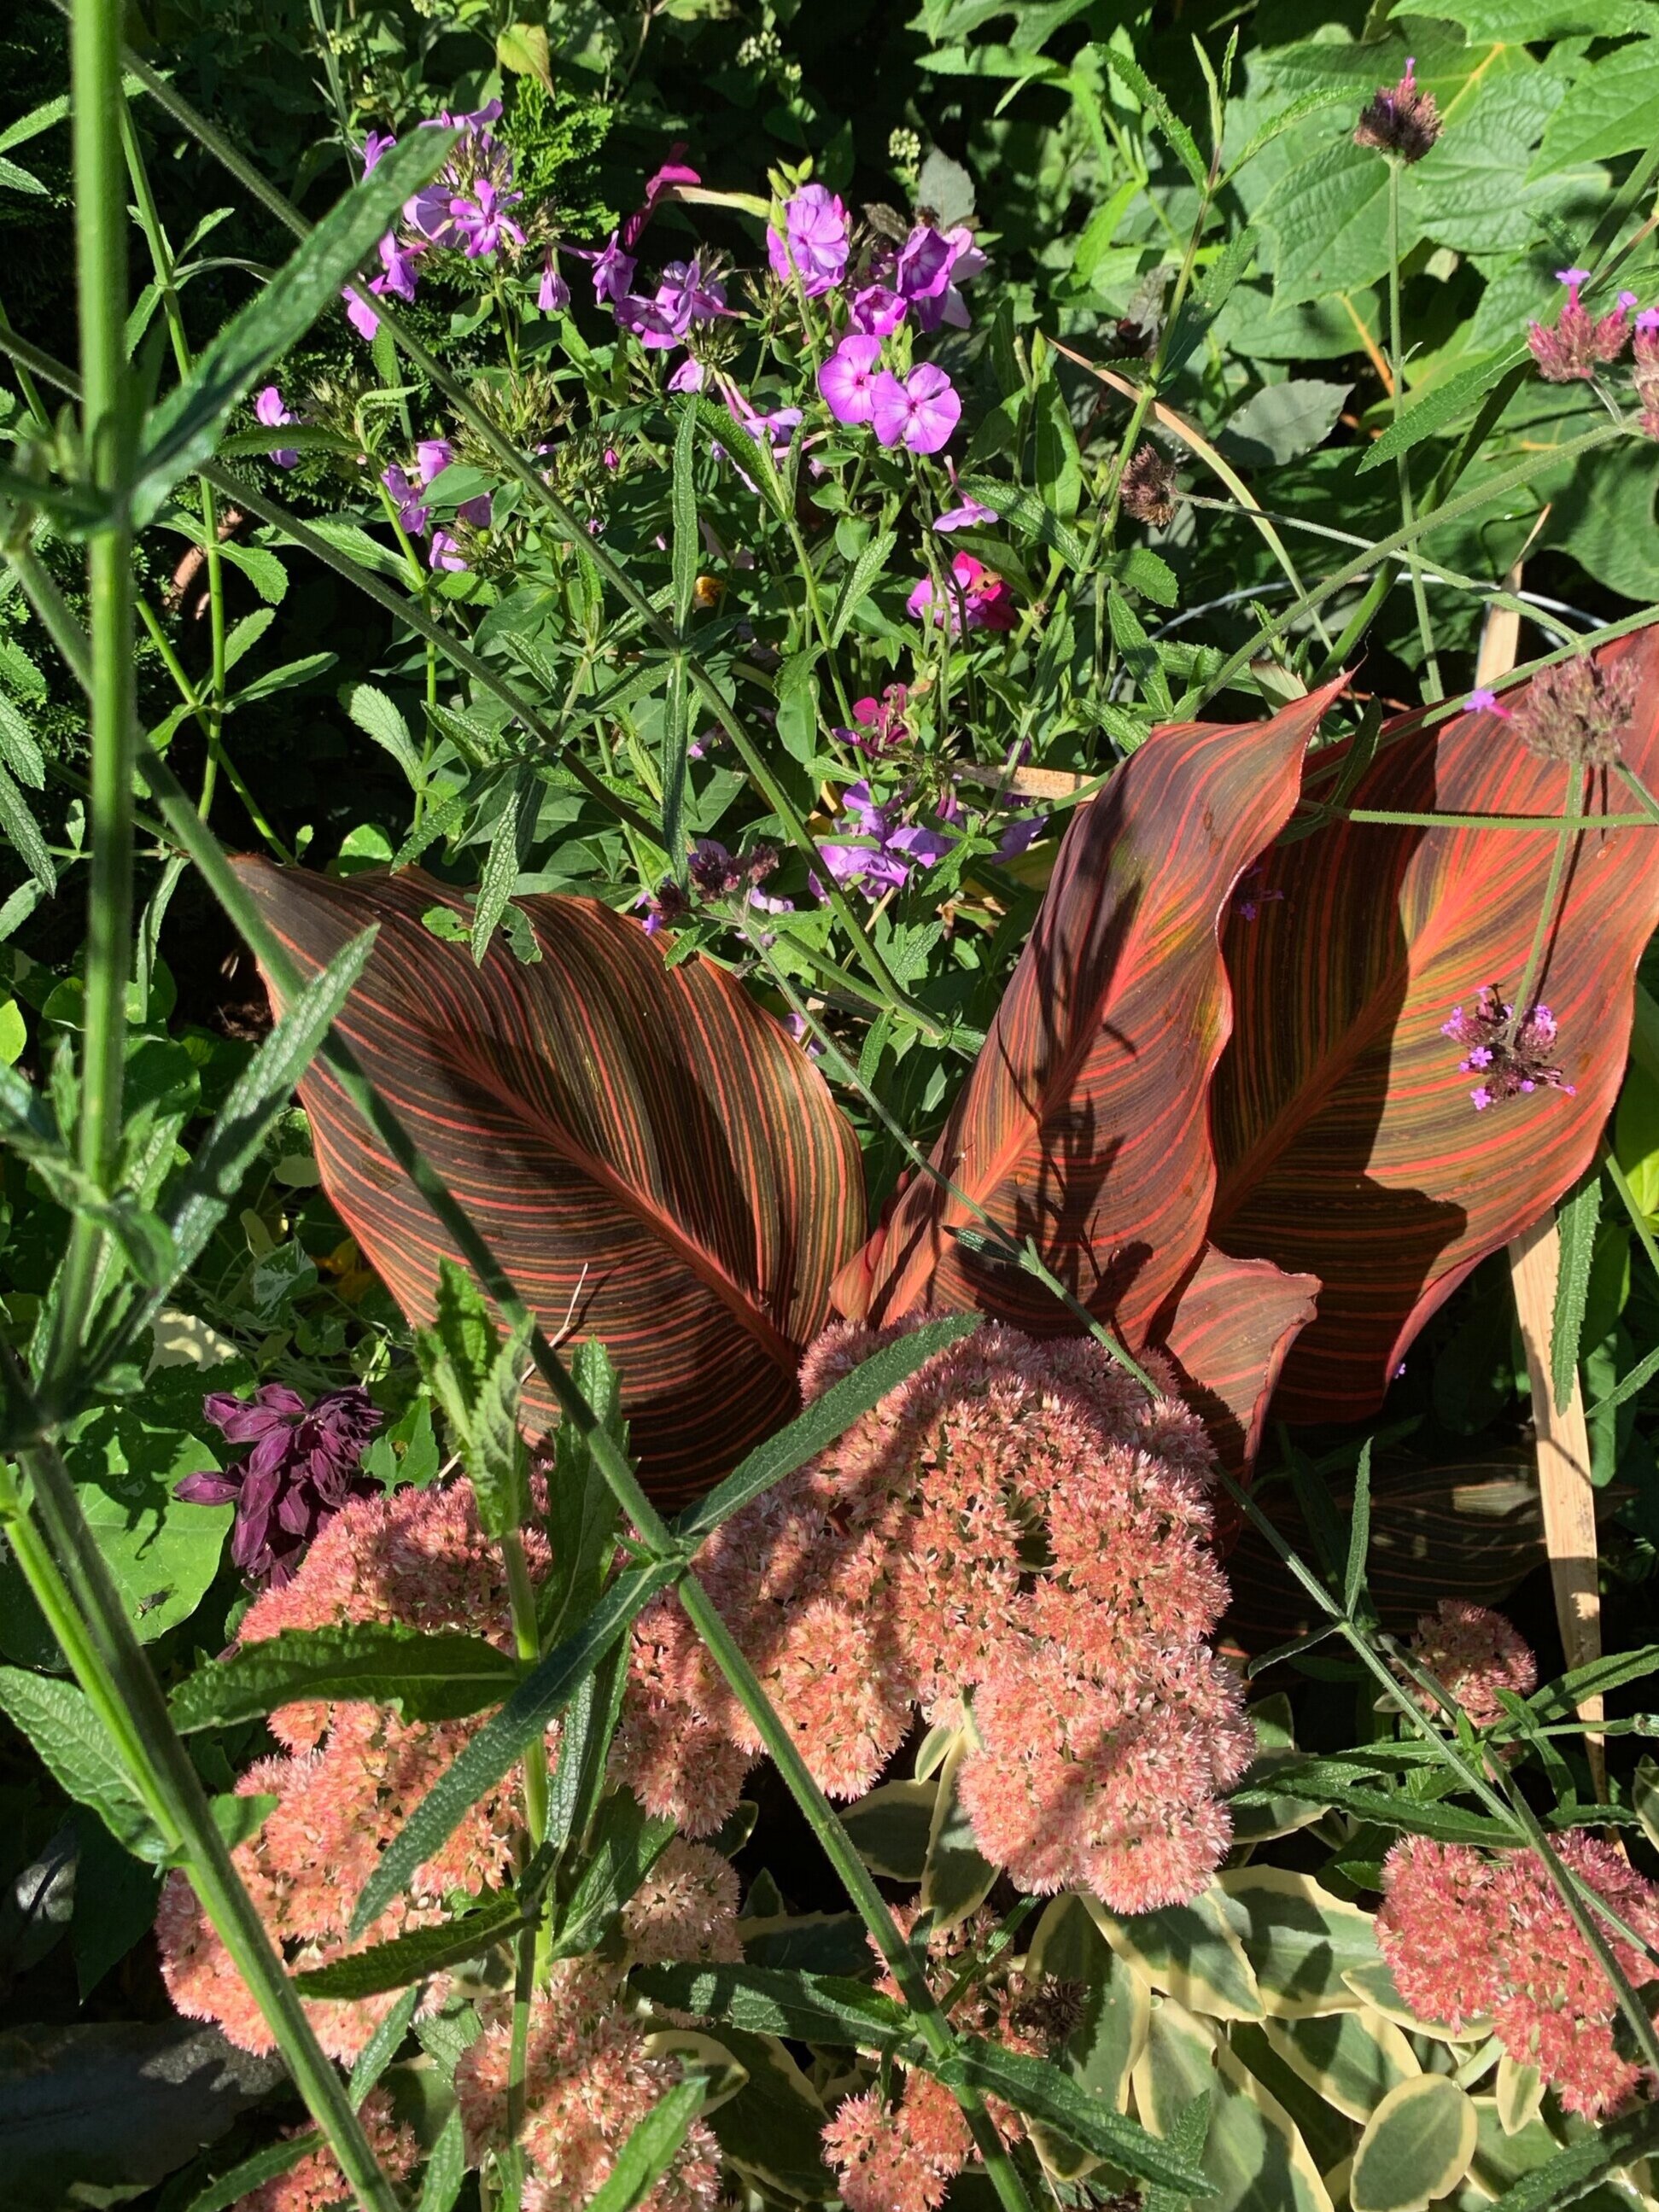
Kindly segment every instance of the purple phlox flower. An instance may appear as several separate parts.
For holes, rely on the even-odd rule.
[[[838,882],[874,892],[902,889],[915,866],[928,867],[948,853],[958,841],[953,833],[902,821],[897,811],[902,799],[884,805],[874,801],[868,781],[860,779],[844,793],[848,817],[841,827],[841,836],[819,848],[829,872]]]
[[[276,1383],[260,1386],[250,1402],[221,1393],[204,1400],[204,1413],[234,1445],[252,1444],[248,1455],[218,1474],[198,1473],[176,1484],[173,1494],[186,1502],[212,1504],[235,1502],[236,1514],[231,1547],[232,1560],[253,1583],[279,1586],[289,1580],[304,1550],[328,1519],[353,1497],[376,1495],[380,1486],[361,1471],[362,1455],[384,1418],[362,1389],[356,1385],[320,1395],[310,1407],[297,1392]]]
[[[473,203],[459,198],[455,203],[455,218],[466,257],[474,259],[495,252],[505,239],[521,248],[526,241],[523,228],[507,215],[507,210],[522,200],[523,193],[504,189],[488,175],[482,175],[475,181]]]
[[[769,262],[774,275],[783,283],[790,283],[792,264],[807,298],[820,296],[839,285],[845,273],[849,249],[849,231],[846,208],[841,198],[822,184],[813,183],[805,185],[784,204],[784,232],[769,227],[767,236]]]
[[[667,390],[678,393],[695,393],[702,390],[705,374],[702,364],[689,355],[674,370],[667,380]]]
[[[411,537],[423,535],[427,527],[429,511],[421,499],[419,491],[403,469],[393,465],[387,467],[382,473],[381,481],[398,507],[399,525]]]
[[[294,423],[297,419],[287,407],[276,385],[265,386],[255,395],[252,404],[255,420],[263,426],[274,428]],[[267,457],[273,464],[289,470],[297,465],[300,457],[297,449],[279,447],[270,452]]]
[[[368,280],[366,293],[381,297],[389,294],[412,303],[416,295],[416,258],[422,246],[420,241],[405,245],[394,232],[387,232],[379,242],[378,251],[383,273]],[[380,318],[360,288],[343,291],[349,319],[366,342],[372,341],[379,328]]]
[[[1628,337],[1628,314],[1637,298],[1633,293],[1621,293],[1614,307],[1601,318],[1594,317],[1580,301],[1581,288],[1590,280],[1590,272],[1576,267],[1557,272],[1557,280],[1567,289],[1568,299],[1554,325],[1547,328],[1534,319],[1528,326],[1528,343],[1543,379],[1552,382],[1592,379],[1598,366],[1618,360]]]
[[[1529,1095],[1541,1085],[1576,1096],[1575,1087],[1549,1057],[1558,1046],[1558,1025],[1548,1006],[1537,1003],[1524,1020],[1516,1024],[1514,1006],[1502,1000],[1495,986],[1482,987],[1469,1009],[1459,1004],[1442,1028],[1443,1034],[1468,1048],[1458,1072],[1477,1073],[1482,1079],[1468,1094],[1478,1113],[1518,1095]]]
[[[571,298],[569,284],[558,266],[556,246],[550,246],[545,256],[537,295],[536,306],[542,313],[562,313],[569,307]]]
[[[885,687],[879,700],[871,695],[853,702],[852,712],[859,729],[841,732],[851,744],[874,757],[879,757],[908,740],[910,734],[905,719],[908,701],[908,688],[901,684]]]
[[[997,852],[999,859],[1006,861],[1018,858],[1034,844],[1047,827],[1048,817],[1045,814],[1013,818],[1006,827],[998,841]]]
[[[614,232],[605,247],[598,252],[583,252],[580,257],[592,261],[592,284],[597,303],[617,302],[631,295],[636,267],[635,258],[619,246],[617,234]]]
[[[669,348],[679,343],[694,323],[710,321],[726,313],[724,285],[703,270],[700,253],[688,262],[673,262],[664,268],[655,295],[649,300],[630,293],[615,302],[614,310],[618,325],[639,337],[647,348]]]
[[[970,496],[965,496],[960,504],[942,513],[936,518],[933,526],[936,532],[946,533],[963,528],[998,522],[1000,519],[999,512]]]
[[[371,128],[366,137],[362,154],[363,174],[367,175],[374,169],[380,160],[397,142],[394,135],[380,133]]]
[[[907,302],[901,293],[878,281],[866,285],[854,294],[850,303],[850,318],[854,331],[879,337],[890,334],[907,316]]]
[[[869,422],[873,414],[873,390],[882,345],[881,338],[872,334],[854,333],[843,337],[834,352],[818,370],[817,380],[820,392],[834,418],[844,426]]]
[[[1484,711],[1493,713],[1504,719],[1510,719],[1512,711],[1503,704],[1495,691],[1487,687],[1477,687],[1469,694],[1465,704],[1465,712]]]
[[[433,570],[453,573],[468,571],[471,566],[463,555],[458,540],[451,532],[441,526],[432,530],[428,549],[428,565]]]
[[[489,137],[489,126],[500,120],[503,112],[502,102],[498,97],[487,101],[479,110],[458,112],[442,109],[436,118],[426,118],[426,123],[432,127],[447,127],[465,130],[469,135],[483,139],[487,144],[493,143]]]
[[[955,628],[959,602],[965,610],[965,628],[1006,631],[1012,629],[1018,617],[1008,582],[971,556],[959,551],[951,558],[951,587],[947,591],[942,617],[935,608],[932,576],[921,577],[907,599],[907,611],[917,619],[943,619],[948,627]]]
[[[946,373],[933,363],[923,362],[902,380],[890,370],[877,375],[871,387],[872,422],[878,441],[888,448],[901,444],[920,455],[938,452],[947,443],[961,418],[961,400]]]
[[[428,485],[453,464],[454,457],[453,446],[447,439],[437,438],[418,441],[416,447],[416,466],[419,481],[422,486]]]
[[[362,292],[353,288],[343,291],[341,296],[345,303],[347,319],[365,343],[372,342],[379,330],[380,319]]]
[[[620,234],[622,246],[629,252],[634,251],[659,200],[671,190],[680,185],[698,185],[702,181],[699,173],[684,164],[679,158],[688,150],[685,142],[676,142],[671,145],[669,160],[647,180],[643,204],[626,220]]]
[[[969,320],[959,285],[981,272],[988,263],[974,243],[972,232],[963,224],[943,234],[929,224],[915,228],[897,255],[894,273],[894,287],[905,301],[915,327],[927,335],[945,324],[965,329]]]
[[[785,1017],[784,1024],[792,1038],[805,1048],[809,1057],[815,1059],[822,1057],[823,1045],[817,1039],[804,1016],[793,1011]]]
[[[1263,906],[1267,903],[1283,901],[1285,895],[1282,890],[1264,890],[1261,887],[1262,865],[1256,863],[1244,870],[1235,888],[1231,902],[1231,911],[1242,921],[1251,924],[1258,919]]]

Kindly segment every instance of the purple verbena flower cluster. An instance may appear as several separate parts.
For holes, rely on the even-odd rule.
[[[1468,1048],[1458,1071],[1480,1077],[1469,1094],[1477,1113],[1519,1095],[1529,1095],[1542,1085],[1574,1097],[1577,1089],[1549,1058],[1558,1042],[1557,1024],[1548,1006],[1538,1003],[1517,1026],[1513,1006],[1502,1000],[1495,986],[1481,988],[1469,1009],[1459,1004],[1442,1028],[1442,1034]]]
[[[1547,327],[1534,320],[1528,324],[1528,342],[1541,376],[1547,381],[1589,380],[1599,367],[1614,362],[1622,353],[1629,336],[1629,312],[1637,305],[1637,294],[1621,291],[1613,309],[1598,318],[1583,307],[1580,297],[1582,288],[1590,282],[1591,272],[1577,267],[1557,271],[1557,280],[1566,289],[1568,298],[1555,324]]]

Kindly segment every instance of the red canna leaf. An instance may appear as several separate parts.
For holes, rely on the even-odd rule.
[[[1201,1269],[1215,1173],[1206,1115],[1210,1080],[1231,1027],[1230,991],[1218,944],[1220,920],[1239,876],[1287,820],[1297,798],[1304,751],[1338,685],[1255,724],[1172,726],[1150,738],[1068,830],[1036,927],[933,1158],[965,1194],[1020,1241],[1031,1237],[1046,1262],[1088,1307],[1139,1348],[1191,1284],[1188,1380],[1219,1400],[1236,1447],[1259,1423],[1267,1384],[1316,1285],[1252,1277],[1251,1295],[1270,1291],[1260,1311],[1235,1294],[1229,1331],[1217,1255]],[[918,1177],[835,1289],[842,1310],[882,1322],[926,1307],[981,1309],[1039,1336],[1071,1332],[1076,1324],[1034,1278],[964,1249],[950,1233],[978,1218],[931,1177]]]
[[[1555,832],[1379,826],[1343,821],[1266,855],[1255,920],[1231,920],[1224,941],[1239,1012],[1212,1092],[1218,1182],[1210,1231],[1227,1249],[1315,1273],[1324,1281],[1318,1316],[1291,1351],[1274,1411],[1291,1419],[1364,1418],[1378,1406],[1396,1364],[1419,1328],[1482,1258],[1537,1218],[1589,1162],[1625,1067],[1636,962],[1659,920],[1659,830],[1582,831],[1571,846],[1564,900],[1535,992],[1559,1024],[1553,1058],[1577,1095],[1544,1086],[1475,1112],[1460,1048],[1441,1025],[1487,984],[1511,1000],[1522,983],[1554,851]],[[1504,714],[1476,711],[1425,729],[1408,720],[1392,728],[1350,801],[1364,811],[1568,813],[1569,768],[1529,752]],[[1623,760],[1650,786],[1659,779],[1659,631],[1650,630],[1605,647],[1601,665],[1626,664],[1636,680],[1634,718],[1622,741]],[[1588,811],[1634,812],[1638,804],[1614,773],[1594,771]],[[1512,711],[1530,686],[1504,695]]]
[[[726,972],[699,960],[669,968],[640,928],[590,899],[538,896],[520,900],[543,957],[524,965],[497,939],[482,963],[423,927],[420,916],[436,904],[465,915],[465,902],[418,870],[341,881],[245,859],[238,870],[293,957],[310,975],[370,922],[381,926],[375,949],[340,1024],[343,1033],[547,1329],[603,1339],[620,1370],[633,1446],[653,1496],[672,1503],[715,1478],[794,1410],[799,1351],[827,1318],[830,1279],[854,1247],[863,1224],[862,1170],[854,1134],[808,1058]],[[430,1322],[440,1258],[452,1250],[430,1212],[317,1062],[300,1085],[327,1194],[411,1322]],[[550,1425],[552,1404],[532,1382],[530,1407]]]
[[[1266,1414],[1287,1356],[1301,1331],[1314,1318],[1321,1284],[1315,1275],[1285,1273],[1267,1261],[1234,1259],[1207,1244],[1194,1273],[1180,1292],[1171,1314],[1155,1327],[1152,1335],[1176,1366],[1185,1395],[1204,1419],[1224,1463],[1235,1471],[1249,1467],[1259,1448]]]

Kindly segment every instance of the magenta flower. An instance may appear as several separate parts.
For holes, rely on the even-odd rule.
[[[599,252],[582,255],[593,262],[592,282],[595,298],[599,303],[617,302],[627,297],[632,290],[636,267],[635,258],[619,247],[616,233]]]
[[[960,504],[942,513],[936,519],[933,527],[937,532],[948,533],[962,528],[994,523],[1000,520],[999,512],[970,496],[965,496]]]
[[[380,160],[397,143],[394,134],[380,134],[371,128],[366,137],[362,155],[363,174],[367,175],[374,169]]]
[[[969,555],[958,552],[951,561],[952,589],[946,594],[946,603],[942,617],[934,611],[933,580],[929,575],[920,579],[907,600],[907,611],[915,618],[943,619],[948,627],[954,627],[960,603],[965,610],[965,628],[1006,631],[1013,627],[1018,616],[1008,582]]]
[[[421,499],[418,489],[403,469],[394,465],[386,467],[380,480],[397,505],[399,526],[411,537],[424,535],[429,512]]]
[[[1523,1022],[1513,1029],[1514,1007],[1501,1000],[1495,988],[1488,985],[1480,989],[1469,1012],[1459,1004],[1442,1028],[1442,1034],[1468,1048],[1458,1072],[1476,1073],[1481,1079],[1469,1094],[1477,1113],[1518,1095],[1530,1095],[1541,1085],[1574,1097],[1577,1089],[1547,1057],[1556,1047],[1559,1030],[1549,1007],[1536,1004]]]
[[[194,1474],[174,1486],[174,1495],[185,1502],[215,1505],[234,1501],[237,1508],[231,1558],[253,1583],[281,1587],[290,1579],[306,1547],[331,1516],[354,1497],[375,1497],[380,1486],[361,1472],[362,1454],[384,1418],[361,1387],[352,1386],[319,1396],[311,1406],[285,1385],[261,1385],[250,1402],[226,1394],[212,1394],[204,1400],[204,1413],[233,1444],[252,1444],[247,1456],[219,1474]]]
[[[705,374],[702,364],[689,355],[677,368],[667,380],[667,390],[678,393],[695,393],[702,390]]]
[[[1511,710],[1502,704],[1494,690],[1486,687],[1477,687],[1469,694],[1465,704],[1465,712],[1482,711],[1492,712],[1505,719],[1511,718]]]
[[[839,285],[846,270],[849,246],[849,231],[846,208],[840,198],[822,184],[807,184],[784,205],[785,234],[769,227],[767,236],[769,263],[780,283],[789,283],[792,266],[799,277],[805,297],[818,297]]]
[[[539,312],[546,314],[562,313],[569,307],[571,296],[569,285],[558,267],[556,248],[550,246],[545,257],[535,303]]]
[[[277,386],[271,384],[257,393],[252,403],[255,420],[263,426],[276,427],[293,424],[297,419],[286,406]],[[274,465],[289,470],[296,465],[300,457],[296,449],[280,447],[270,451],[267,457]]]
[[[852,712],[859,730],[837,732],[855,746],[876,759],[907,741],[910,733],[904,718],[908,704],[908,687],[896,684],[885,688],[879,700],[871,695],[853,702]]]
[[[878,282],[866,286],[854,294],[850,304],[851,321],[855,331],[880,337],[890,334],[905,319],[908,304],[901,294]]]
[[[1580,289],[1590,280],[1590,272],[1575,267],[1557,272],[1557,280],[1567,289],[1568,299],[1553,326],[1547,328],[1534,319],[1528,326],[1528,342],[1541,375],[1547,381],[1589,380],[1598,366],[1614,362],[1622,352],[1626,340],[1628,311],[1636,305],[1636,294],[1621,292],[1614,308],[1599,319],[1593,317],[1580,301]]]
[[[961,416],[961,401],[948,375],[933,363],[921,363],[902,380],[889,371],[877,375],[871,387],[872,422],[878,441],[888,448],[901,444],[919,455],[938,452],[948,442]]]
[[[928,224],[914,229],[896,258],[893,281],[915,327],[925,334],[935,331],[944,324],[965,328],[969,321],[959,285],[981,272],[988,263],[973,242],[973,233],[963,224],[943,234]]]
[[[680,185],[698,185],[701,182],[699,173],[682,163],[679,158],[687,149],[685,142],[676,142],[671,146],[669,160],[648,180],[643,204],[623,224],[619,236],[625,252],[633,252],[659,200],[671,190]]]
[[[836,420],[846,426],[871,422],[873,412],[873,389],[881,349],[881,338],[872,335],[855,333],[844,337],[818,372],[819,390]]]

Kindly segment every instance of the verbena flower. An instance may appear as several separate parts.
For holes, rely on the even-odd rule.
[[[1511,716],[1516,732],[1532,752],[1545,758],[1605,768],[1618,761],[1636,708],[1636,680],[1629,660],[1606,661],[1583,655],[1540,671],[1527,687]]]
[[[1038,1344],[994,1325],[930,1360],[824,1453],[721,1525],[700,1558],[700,1573],[823,1789],[846,1799],[869,1789],[921,1711],[929,1721],[958,1721],[970,1700],[975,1735],[958,1783],[979,1848],[1028,1891],[1085,1887],[1124,1913],[1184,1900],[1203,1886],[1231,1839],[1224,1796],[1254,1754],[1236,1678],[1206,1646],[1227,1595],[1209,1547],[1208,1446],[1197,1418],[1170,1395],[1150,1400],[1090,1340]],[[675,1817],[688,1833],[710,1833],[729,1811],[762,1742],[672,1596],[641,1616],[615,1771],[653,1811]],[[810,1350],[801,1379],[809,1401],[901,1331],[835,1327]]]
[[[1433,1613],[1419,1616],[1409,1648],[1410,1656],[1461,1706],[1475,1726],[1487,1727],[1504,1717],[1498,1691],[1506,1689],[1523,1697],[1537,1686],[1537,1660],[1528,1646],[1505,1619],[1494,1611],[1466,1600],[1442,1598]],[[1411,1685],[1409,1693],[1431,1714],[1439,1711],[1431,1699]]]
[[[870,386],[871,422],[879,444],[890,447],[901,444],[919,455],[939,452],[952,435],[962,414],[961,400],[946,373],[934,363],[924,362],[913,368],[902,380],[890,371],[878,373]]]
[[[870,422],[874,410],[873,388],[878,377],[882,345],[879,337],[855,332],[844,337],[817,372],[819,390],[835,420],[846,426]]]
[[[1598,319],[1591,315],[1580,301],[1581,288],[1590,280],[1590,272],[1573,267],[1557,272],[1557,280],[1567,289],[1568,299],[1554,325],[1547,328],[1534,319],[1528,325],[1528,343],[1545,380],[1559,382],[1593,378],[1597,367],[1618,360],[1628,337],[1627,313],[1636,304],[1636,294],[1622,292],[1613,310]]]
[[[936,604],[932,576],[920,579],[907,599],[907,611],[918,619],[942,620],[948,628],[954,628],[959,612],[967,629],[983,629],[999,632],[1012,629],[1018,617],[1012,591],[1006,580],[967,553],[957,553],[950,564],[953,586],[945,593],[942,611]]]
[[[615,1974],[591,1959],[560,1960],[531,2001],[523,2071],[523,2122],[517,2136],[527,2163],[523,2212],[563,2212],[588,2203],[610,2177],[623,2142],[683,2075],[678,2060],[648,2051],[646,2029],[617,1992]],[[497,1996],[479,2002],[483,2032],[459,2058],[453,2079],[471,2163],[507,2145],[508,2081],[514,2039],[511,2000]],[[705,2120],[695,2119],[663,2176],[638,2202],[641,2212],[711,2212],[720,2199],[720,2153]]]
[[[307,1547],[331,1517],[353,1498],[378,1495],[380,1485],[361,1472],[362,1454],[384,1418],[362,1389],[355,1385],[324,1395],[308,1406],[303,1396],[279,1383],[260,1386],[250,1402],[225,1393],[204,1398],[203,1412],[232,1444],[252,1444],[252,1451],[222,1473],[198,1473],[175,1485],[174,1495],[187,1502],[215,1505],[234,1501],[236,1514],[231,1544],[232,1560],[253,1583],[281,1585],[292,1577]]]
[[[1638,313],[1634,325],[1632,377],[1633,391],[1641,410],[1640,427],[1647,436],[1659,438],[1659,308],[1650,307]]]
[[[1437,142],[1444,129],[1434,97],[1418,84],[1414,74],[1414,58],[1408,57],[1402,78],[1393,88],[1378,88],[1362,114],[1353,135],[1355,143],[1391,154],[1407,165],[1421,161]]]
[[[478,1719],[408,1723],[374,1704],[309,1699],[279,1708],[268,1722],[283,1754],[258,1760],[237,1783],[238,1794],[277,1798],[257,1834],[234,1849],[235,1865],[274,1943],[295,1972],[449,1917],[453,1893],[495,1889],[510,1874],[519,1835],[520,1772],[515,1769],[470,1808],[453,1834],[356,1945],[346,1938],[356,1901],[386,1847],[483,1723]],[[326,1524],[290,1581],[265,1590],[245,1616],[238,1642],[255,1645],[286,1631],[364,1621],[485,1636],[505,1653],[514,1650],[507,1578],[498,1547],[483,1534],[469,1485],[351,1499]],[[163,1976],[175,2007],[186,2016],[216,2021],[232,2042],[257,2053],[272,2049],[271,2030],[183,1875],[175,1870],[163,1886],[155,1925]],[[306,2008],[325,2049],[348,2063],[356,2059],[397,1997],[390,1992],[361,2000],[309,2000]],[[532,1583],[544,1580],[550,1559],[545,1539],[533,1522],[523,1535]],[[438,1975],[427,1991],[428,2009],[443,2003],[448,1984]],[[556,1724],[547,1740],[556,1754]]]
[[[1489,687],[1476,687],[1468,696],[1464,703],[1464,712],[1483,711],[1493,713],[1504,720],[1511,719],[1512,710],[1503,703],[1495,691]]]
[[[270,385],[257,392],[252,404],[255,420],[263,426],[276,428],[293,424],[297,419],[284,404],[278,386]],[[300,456],[296,449],[279,447],[270,452],[266,458],[276,466],[289,470],[297,465]]]
[[[1480,1080],[1468,1094],[1478,1112],[1518,1095],[1529,1095],[1542,1085],[1574,1097],[1577,1089],[1549,1058],[1557,1045],[1557,1024],[1548,1006],[1536,1004],[1518,1027],[1513,1027],[1515,1008],[1500,999],[1495,986],[1483,986],[1468,1010],[1459,1004],[1442,1028],[1443,1034],[1469,1048],[1458,1065],[1460,1073],[1478,1074]]]
[[[1620,2010],[1614,1988],[1560,1899],[1540,1859],[1530,1850],[1488,1859],[1474,1849],[1412,1836],[1392,1847],[1383,1866],[1384,1902],[1376,1919],[1377,1942],[1412,2008],[1459,2032],[1484,2020],[1518,2064],[1536,2066],[1568,2111],[1595,2120],[1621,2107],[1650,2075],[1620,2053],[1612,2032]],[[1552,1839],[1561,1859],[1649,1943],[1659,1940],[1659,1891],[1611,1846],[1580,1828]],[[1651,1981],[1652,1967],[1634,1948],[1606,1931],[1622,1970],[1638,1988]]]
[[[807,298],[819,297],[840,285],[847,267],[850,235],[846,208],[841,198],[820,183],[806,184],[784,204],[784,232],[769,225],[767,238],[769,262],[774,275],[783,283],[790,283],[792,264]]]

